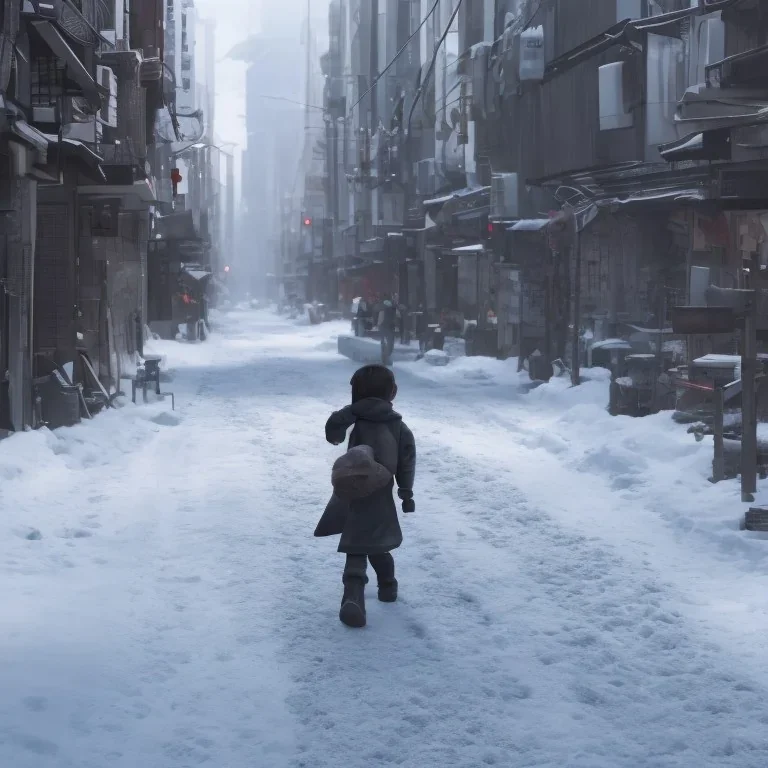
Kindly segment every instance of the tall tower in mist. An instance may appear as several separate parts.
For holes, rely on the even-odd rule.
[[[245,112],[247,140],[242,156],[242,214],[239,262],[251,275],[251,291],[261,293],[266,290],[265,275],[279,276],[284,245],[283,228],[291,226],[290,216],[285,220],[284,212],[295,209],[296,227],[300,222],[300,211],[293,202],[301,196],[303,175],[300,171],[304,154],[307,89],[306,84],[307,0],[262,3],[260,32],[246,40],[233,51],[231,56],[247,63]],[[315,0],[311,12],[318,17],[316,28],[326,29],[325,9]],[[319,68],[315,44],[311,69],[314,74]],[[313,109],[312,122],[322,124],[322,113]],[[320,98],[322,90],[311,89],[313,98]]]

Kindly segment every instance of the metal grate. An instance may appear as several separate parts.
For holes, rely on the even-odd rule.
[[[31,100],[32,106],[48,106],[55,105],[65,92],[64,84],[65,78],[65,66],[64,62],[54,57],[38,57],[33,60],[31,70]]]

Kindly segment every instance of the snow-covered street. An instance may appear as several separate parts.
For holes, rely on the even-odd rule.
[[[0,765],[4,768],[385,768],[475,768],[482,766],[565,768],[766,768],[768,756],[768,539],[737,529],[742,508],[735,483],[708,484],[712,443],[697,442],[665,414],[635,421],[606,415],[607,383],[601,375],[573,391],[560,379],[531,391],[510,362],[462,358],[439,370],[422,362],[395,364],[400,390],[395,406],[417,437],[416,513],[402,519],[405,545],[395,552],[401,596],[397,604],[379,604],[368,588],[368,628],[354,632],[338,622],[343,556],[336,553],[337,539],[315,539],[312,532],[330,492],[330,465],[341,450],[325,443],[323,428],[330,411],[347,404],[353,363],[337,355],[334,334],[347,332],[347,323],[303,327],[265,311],[236,311],[220,317],[218,330],[205,345],[162,344],[173,369],[177,411],[162,403],[119,409],[68,431],[24,433],[0,443],[0,574],[4,595],[0,626]]]

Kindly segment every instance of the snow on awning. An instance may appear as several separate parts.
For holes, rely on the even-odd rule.
[[[718,354],[708,354],[693,361],[693,365],[714,368],[718,368],[727,369],[736,367],[741,361],[741,357],[736,355]]]
[[[194,279],[198,281],[202,280],[211,276],[210,272],[199,270],[185,270],[186,273]]]
[[[661,334],[668,335],[672,335],[675,333],[671,327],[667,328],[660,329],[656,328],[647,328],[627,323],[627,327],[637,332],[652,335],[657,335]]]
[[[464,246],[452,249],[451,253],[458,254],[480,253],[484,251],[484,244],[474,244],[472,245]]]
[[[11,130],[15,135],[24,140],[39,151],[47,151],[50,142],[47,135],[41,132],[23,120],[17,120],[11,123]]]
[[[506,229],[509,231],[540,231],[547,227],[550,223],[550,219],[522,219]]]
[[[596,342],[591,345],[593,350],[598,349],[631,349],[630,343],[625,340],[616,338],[612,338]]]
[[[612,198],[608,200],[601,201],[597,204],[601,207],[615,205],[624,205],[653,202],[666,200],[679,201],[705,201],[707,197],[703,190],[699,188],[692,189],[682,189],[651,193],[634,195],[624,198]]]
[[[447,195],[422,202],[424,206],[434,206],[444,204],[455,199],[463,199],[475,195],[490,194],[490,187],[485,186],[478,186],[474,187],[467,187],[454,191]]]

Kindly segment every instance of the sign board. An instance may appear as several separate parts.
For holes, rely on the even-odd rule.
[[[690,306],[701,307],[707,306],[707,290],[710,285],[710,268],[701,266],[692,266],[690,270],[689,295]]]
[[[673,307],[672,312],[672,324],[673,332],[677,334],[689,335],[702,334],[707,335],[733,333],[737,328],[735,312],[729,307]]]

